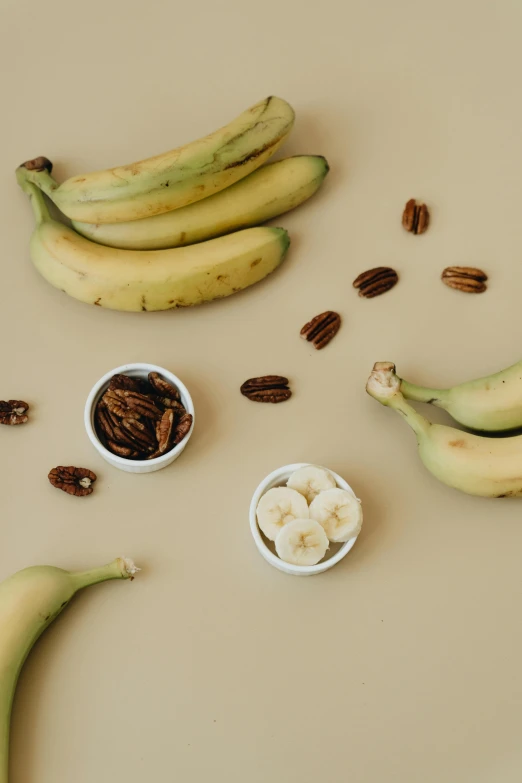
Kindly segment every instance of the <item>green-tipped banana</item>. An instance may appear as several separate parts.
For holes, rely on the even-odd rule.
[[[230,295],[263,279],[281,263],[289,246],[289,238],[285,229],[268,227],[252,228],[185,248],[146,251],[117,249],[101,246],[80,236],[76,232],[51,218],[40,190],[27,180],[23,169],[18,169],[18,181],[30,197],[37,223],[30,245],[31,257],[36,268],[48,282],[78,300],[110,309],[129,311],[153,311],[193,305]]]
[[[159,249],[189,245],[251,226],[259,225],[298,206],[312,196],[321,185],[329,169],[326,159],[321,156],[295,156],[265,166],[228,188],[214,195],[182,208],[148,218],[121,223],[101,224],[84,223],[73,221],[74,228],[85,237],[103,245],[127,249]]]
[[[66,216],[73,220],[91,223],[123,222],[152,216],[185,206],[218,192],[238,181],[262,165],[279,147],[291,131],[294,121],[294,111],[286,101],[272,96],[254,105],[226,126],[206,137],[160,155],[128,165],[73,177],[59,185],[51,176],[52,164],[43,157],[25,164],[31,171],[32,181],[40,187]]]
[[[522,361],[492,375],[458,385],[449,389],[433,389],[416,385],[400,378],[401,390],[404,397],[411,400],[430,403],[446,410],[456,421],[469,428],[479,431],[499,432],[522,428]]]
[[[119,558],[111,564],[85,572],[73,573],[51,566],[35,566],[18,572],[0,584],[0,783],[8,783],[8,759],[10,722],[12,703],[20,671],[31,649],[41,634],[62,611],[77,591],[94,584],[113,579],[131,579],[138,570],[130,559]]]
[[[522,496],[522,435],[495,439],[464,432],[451,427],[431,423],[406,402],[400,388],[400,380],[395,373],[395,366],[391,363],[382,362],[375,364],[366,388],[369,394],[383,404],[399,412],[416,434],[420,458],[428,470],[438,479],[448,485],[471,495],[496,498]]]

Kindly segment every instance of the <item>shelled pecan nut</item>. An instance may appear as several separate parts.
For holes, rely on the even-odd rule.
[[[182,403],[174,399],[153,394],[154,395],[149,395],[151,400],[156,404],[158,408],[162,409],[169,408],[175,411],[179,416],[186,412],[186,410]]]
[[[455,266],[453,267],[448,267],[443,270],[441,278],[444,284],[454,289],[469,293],[479,293],[484,292],[487,288],[486,282],[488,279],[487,275],[481,270],[477,268]]]
[[[187,413],[181,417],[176,426],[172,439],[172,444],[175,446],[182,442],[186,436],[187,436],[192,425],[193,417],[191,414]]]
[[[155,393],[163,397],[166,397],[180,402],[180,395],[178,389],[165,380],[156,372],[150,372],[148,376],[149,383]]]
[[[122,445],[114,441],[107,439],[107,444],[110,450],[115,454],[122,457],[126,458],[135,459],[141,457],[141,452],[131,448],[131,447]]]
[[[154,434],[141,422],[134,419],[122,419],[122,425],[130,439],[139,447],[143,450],[151,450],[155,448],[156,444]]]
[[[398,276],[396,271],[388,267],[377,267],[362,273],[354,280],[353,287],[358,289],[358,295],[367,298],[372,298],[388,291],[395,286],[398,281]]]
[[[302,338],[312,343],[318,351],[323,348],[330,342],[340,329],[341,323],[341,318],[339,314],[333,311],[327,311],[316,316],[301,329],[300,334]]]
[[[129,418],[140,419],[141,416],[149,418],[160,418],[162,413],[159,409],[149,397],[143,394],[125,389],[115,389],[106,391],[103,397],[105,403],[111,412],[122,418]]]
[[[62,466],[58,466],[50,471],[48,478],[51,484],[55,487],[69,494],[77,496],[85,496],[91,494],[93,490],[93,485],[96,480],[96,474],[88,469],[71,466],[66,467]]]
[[[429,212],[426,204],[422,203],[417,204],[416,199],[410,199],[406,204],[402,218],[402,224],[406,231],[416,234],[422,234],[427,230],[429,223]]]
[[[18,400],[10,400],[6,401],[0,401],[0,424],[9,425],[17,425],[26,423],[28,421],[28,417],[27,413],[29,406],[26,402]]]
[[[116,374],[111,379],[108,386],[109,390],[121,389],[133,391],[144,394],[146,394],[149,390],[147,382],[139,378],[135,378],[122,374]]]
[[[240,388],[241,393],[249,399],[258,402],[277,403],[285,401],[290,398],[292,393],[288,385],[289,381],[286,377],[274,375],[267,375],[267,376],[252,378],[244,382]]]
[[[156,424],[157,449],[161,455],[166,451],[171,444],[174,436],[175,415],[172,409],[168,408],[163,414],[162,418]],[[190,429],[190,423],[187,431]],[[181,424],[181,418],[179,424]]]

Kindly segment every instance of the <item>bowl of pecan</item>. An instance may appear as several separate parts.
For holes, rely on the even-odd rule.
[[[135,473],[147,473],[159,470],[172,463],[183,452],[193,431],[195,414],[192,399],[186,387],[177,376],[165,369],[151,364],[136,363],[121,366],[105,374],[95,385],[89,395],[85,406],[84,419],[87,434],[93,445],[104,459],[113,466],[125,471]]]

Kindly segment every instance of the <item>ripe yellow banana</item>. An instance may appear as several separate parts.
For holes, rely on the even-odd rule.
[[[163,213],[197,201],[220,191],[246,176],[259,167],[275,152],[291,131],[294,121],[294,111],[286,101],[272,96],[254,105],[229,124],[206,137],[160,155],[132,164],[73,177],[59,185],[51,176],[52,163],[43,158],[28,162],[33,182],[39,186],[69,219],[91,223],[108,223],[129,221]]]
[[[30,244],[31,257],[35,266],[46,280],[56,287],[81,301],[112,309],[131,311],[161,310],[193,305],[230,295],[263,279],[281,263],[289,246],[289,238],[285,229],[264,227],[249,229],[185,248],[147,251],[114,249],[99,245],[80,236],[70,228],[54,220],[50,216],[40,190],[26,179],[26,170],[22,167],[17,170],[18,183],[29,194],[37,222]]]
[[[155,216],[127,222],[94,224],[73,221],[73,226],[78,233],[103,245],[127,249],[158,249],[188,245],[228,233],[239,229],[261,224],[296,207],[312,196],[323,182],[329,169],[326,159],[321,156],[303,156],[289,158],[264,166],[225,190],[193,204]]]
[[[406,402],[400,388],[400,380],[395,373],[393,363],[381,362],[375,364],[366,387],[368,393],[384,405],[391,407],[400,413],[416,434],[420,458],[428,470],[443,483],[472,495],[495,498],[522,496],[522,435],[502,438],[490,438],[464,432],[451,427],[431,423]]]
[[[72,573],[50,566],[35,566],[18,572],[0,584],[0,783],[8,783],[8,758],[10,721],[13,698],[20,672],[29,652],[41,634],[62,611],[77,591],[94,584],[107,580],[132,578],[138,570],[130,559],[119,558],[112,563],[103,567],[80,573]]]
[[[446,410],[454,419],[468,428],[480,431],[501,432],[522,427],[522,362],[519,362],[498,373],[461,384],[449,389],[433,389],[415,385],[401,378],[401,391],[405,398],[417,401],[431,403]]]

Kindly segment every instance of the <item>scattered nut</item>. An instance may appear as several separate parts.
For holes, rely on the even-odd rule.
[[[17,425],[26,423],[28,420],[27,412],[30,406],[25,402],[18,400],[10,400],[8,401],[0,401],[0,424],[9,425]]]
[[[406,231],[416,234],[422,234],[427,230],[429,223],[429,213],[427,207],[424,203],[417,204],[415,199],[410,199],[406,204],[402,218],[402,224]]]
[[[340,329],[341,323],[341,318],[339,314],[333,311],[327,311],[316,316],[301,329],[300,334],[303,338],[312,343],[318,351],[323,348],[330,342]]]
[[[359,289],[358,295],[367,298],[372,298],[388,291],[395,286],[398,281],[398,275],[394,269],[387,267],[378,267],[362,273],[354,280],[353,284],[354,288]]]
[[[289,381],[286,377],[274,375],[269,375],[261,377],[252,378],[244,382],[240,388],[241,393],[249,399],[256,402],[277,403],[290,399],[292,393],[288,385]]]
[[[54,487],[62,490],[69,494],[77,496],[86,496],[93,492],[93,485],[96,480],[96,475],[88,469],[82,468],[58,466],[50,471],[48,477],[50,482]]]
[[[453,266],[455,267],[448,267],[443,270],[441,278],[444,284],[454,289],[469,293],[479,293],[483,292],[487,289],[486,282],[488,279],[487,275],[481,270],[477,268]]]

